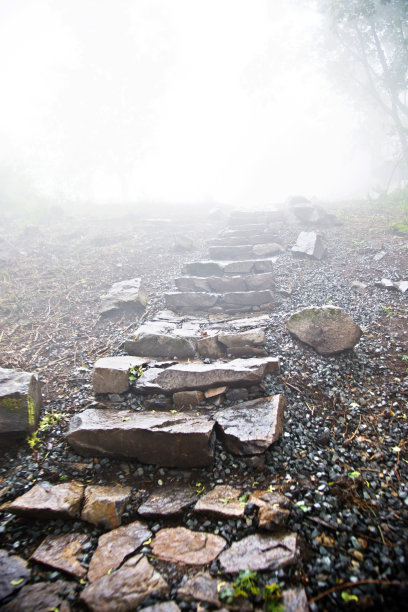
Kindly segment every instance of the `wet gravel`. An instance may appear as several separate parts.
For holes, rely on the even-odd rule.
[[[271,355],[281,357],[281,376],[268,376],[262,389],[265,394],[285,393],[287,402],[284,436],[267,451],[264,469],[255,469],[247,460],[229,455],[217,442],[214,466],[208,469],[182,471],[105,458],[86,459],[74,453],[63,439],[70,413],[97,404],[90,385],[91,356],[84,346],[85,340],[78,341],[76,364],[71,362],[65,377],[58,378],[58,371],[49,375],[48,388],[52,395],[44,409],[63,413],[61,420],[49,430],[39,433],[40,442],[32,452],[27,445],[0,456],[0,502],[6,502],[28,490],[37,481],[47,480],[54,483],[75,479],[90,484],[120,484],[132,486],[132,496],[123,518],[124,524],[137,518],[137,508],[153,489],[170,483],[187,482],[198,495],[217,484],[231,484],[247,492],[266,488],[282,492],[293,501],[288,527],[298,534],[300,554],[297,565],[261,575],[264,582],[277,581],[285,587],[304,584],[312,610],[366,609],[403,610],[408,593],[408,483],[407,362],[408,345],[407,295],[373,286],[383,276],[395,280],[407,278],[408,240],[390,235],[374,217],[363,219],[346,215],[343,225],[322,230],[329,247],[328,258],[321,262],[294,258],[289,251],[276,258],[276,310],[270,314],[266,348]],[[323,357],[291,337],[284,326],[289,315],[302,307],[329,303],[344,308],[365,332],[355,350],[335,357]],[[90,536],[83,548],[82,563],[86,568],[102,530],[78,521],[29,522],[0,512],[0,546],[27,559],[46,535],[78,530]],[[248,507],[244,518],[237,520],[214,520],[187,510],[181,519],[149,519],[149,527],[154,533],[162,527],[183,524],[193,530],[209,531],[223,536],[229,543],[256,532],[256,509]],[[144,261],[146,277],[151,272],[150,289],[156,296],[150,314],[162,307],[161,291],[171,287],[171,279],[179,273],[183,262],[193,258],[191,254],[175,254],[166,249],[157,265],[158,251],[149,254],[156,262]],[[114,341],[108,354],[118,353],[133,320],[99,321],[96,328],[104,331],[99,346],[103,350],[110,335]],[[183,576],[178,567],[154,561],[171,585],[173,599]],[[111,407],[140,409],[142,398],[131,393],[109,399]],[[58,580],[63,574],[32,563],[32,582]],[[286,247],[294,243],[299,227],[281,226],[276,236]],[[58,352],[38,355],[39,365],[58,359]],[[132,255],[119,257],[126,275],[132,268]],[[355,279],[369,284],[363,294],[350,285]],[[7,358],[4,367],[26,366],[20,352],[13,366]],[[63,329],[61,341],[67,352],[71,345]],[[180,601],[183,610],[197,610],[196,605]],[[344,592],[359,598],[351,604],[345,601]],[[382,248],[387,254],[378,262],[373,258]],[[115,262],[111,262],[107,276],[113,280]],[[333,588],[337,589],[313,603],[313,599]],[[219,566],[214,561],[209,570],[216,576]],[[204,252],[202,246],[193,256],[195,260]],[[85,304],[78,300],[78,313]],[[82,608],[73,600],[73,610]],[[142,552],[151,554],[147,545]],[[89,313],[83,316],[89,325]],[[143,249],[148,252],[148,238]]]

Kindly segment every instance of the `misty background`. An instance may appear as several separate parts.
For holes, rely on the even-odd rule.
[[[0,100],[0,206],[3,210],[38,200],[57,204],[153,202],[260,206],[285,200],[289,195],[300,194],[323,201],[371,196],[390,181],[394,146],[384,119],[355,102],[336,82],[325,59],[327,41],[323,18],[313,0],[0,0],[0,69],[2,89]]]

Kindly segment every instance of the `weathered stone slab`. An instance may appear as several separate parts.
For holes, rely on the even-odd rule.
[[[204,399],[204,394],[200,391],[181,391],[173,394],[173,402],[174,406],[178,409],[198,406]]]
[[[214,246],[209,247],[209,256],[213,259],[219,260],[223,260],[245,258],[251,257],[253,255],[252,250],[252,245],[245,245],[243,244],[241,245]]]
[[[261,328],[255,328],[247,331],[227,333],[223,332],[218,334],[218,341],[228,349],[249,346],[260,346],[264,344],[266,340],[265,331]]]
[[[217,515],[227,518],[238,518],[243,517],[246,503],[239,500],[241,495],[241,491],[229,485],[217,485],[208,493],[200,497],[194,508],[195,512]]]
[[[127,526],[120,527],[100,536],[98,540],[98,545],[93,555],[90,563],[87,577],[89,582],[94,582],[106,574],[110,571],[117,569],[126,557],[137,550],[142,544],[150,538],[152,534],[146,525],[139,521],[135,521]]]
[[[136,555],[130,559],[119,569],[107,575],[85,587],[80,596],[80,600],[93,612],[130,612],[134,610],[152,593],[165,596],[169,591],[169,586],[162,577],[142,555]]]
[[[253,255],[259,257],[266,257],[280,253],[286,251],[280,244],[273,242],[269,243],[255,244],[252,249]]]
[[[178,290],[182,292],[189,292],[193,291],[204,292],[210,292],[212,288],[211,287],[208,281],[208,279],[200,277],[184,276],[175,279],[175,284]]]
[[[147,304],[148,298],[140,278],[135,278],[114,283],[108,293],[102,296],[101,297],[101,301],[100,314],[107,314],[113,311],[128,309],[133,310],[144,310]]]
[[[131,491],[131,487],[113,486],[97,486],[93,485],[87,487],[85,491],[85,500],[83,509],[81,515],[82,520],[86,521],[106,529],[112,529],[121,525],[121,517],[125,507],[130,497]]]
[[[264,453],[272,443],[278,440],[283,431],[285,399],[283,394],[252,400],[218,411],[215,416],[218,427],[218,433],[227,450],[236,455],[252,455]]]
[[[197,351],[200,356],[204,358],[208,357],[212,359],[217,359],[223,357],[224,353],[223,346],[218,342],[218,338],[216,334],[211,332],[206,336],[204,336],[197,340]]]
[[[238,276],[232,276],[228,277],[210,277],[206,279],[209,286],[211,290],[217,293],[232,292],[239,291],[245,291],[247,287],[244,277]]]
[[[145,463],[173,467],[200,467],[212,464],[214,449],[214,422],[205,417],[186,414],[153,413],[148,414],[129,411],[88,409],[72,418],[67,436],[68,441],[78,453],[87,456],[101,455],[131,457]]]
[[[187,486],[183,485],[172,485],[162,488],[154,492],[138,509],[138,513],[142,516],[168,516],[180,514],[183,510],[192,505],[196,502],[196,495],[194,490]]]
[[[23,559],[16,555],[10,555],[5,549],[0,549],[0,602],[5,598],[14,592],[17,588],[21,588],[30,577],[30,571],[27,566],[27,562]]]
[[[217,294],[211,293],[187,292],[170,292],[164,294],[166,305],[170,309],[183,311],[184,309],[207,310],[217,304],[219,297]]]
[[[279,527],[283,526],[287,521],[289,517],[291,503],[289,499],[283,495],[275,492],[267,491],[254,491],[251,495],[249,501],[251,503],[258,507],[258,524],[259,528],[269,530],[275,530]]]
[[[129,387],[129,369],[133,367],[139,368],[147,364],[149,361],[141,357],[129,356],[116,356],[112,357],[107,357],[99,359],[95,362],[93,370],[93,386],[95,394],[114,393],[120,394],[126,392]]]
[[[212,562],[216,558],[226,545],[226,541],[222,537],[209,533],[192,531],[183,527],[167,528],[159,530],[151,544],[153,554],[162,560],[174,563],[178,563],[186,565],[205,565]]]
[[[174,325],[168,325],[162,324],[159,326],[151,323],[139,327],[135,336],[125,341],[124,347],[126,352],[130,355],[135,355],[155,357],[159,357],[165,359],[174,359],[172,358],[184,359],[193,358],[196,350],[196,341],[192,332],[189,337],[185,334]]]
[[[247,291],[241,292],[225,293],[222,297],[222,303],[240,306],[258,306],[271,303],[273,302],[273,294],[269,291]]]
[[[229,573],[236,573],[247,570],[255,571],[266,570],[275,570],[286,566],[295,562],[296,558],[296,553],[297,537],[295,533],[289,533],[274,536],[270,534],[257,534],[251,535],[233,543],[230,548],[220,554],[219,561],[222,569]]]
[[[221,603],[219,597],[219,585],[222,581],[224,586],[226,583],[220,579],[214,578],[207,572],[201,572],[188,578],[178,590],[177,594],[179,598],[188,601],[197,601],[206,602],[217,608],[221,607]]]
[[[287,589],[282,592],[282,604],[285,612],[308,612],[309,608],[307,600],[307,596],[304,587],[299,587],[297,588]]]
[[[339,353],[345,350],[351,349],[359,342],[362,332],[359,326],[355,324],[349,315],[337,307],[331,306],[325,306],[321,307],[313,307],[304,309],[291,316],[287,323],[287,326],[290,333],[303,342],[311,346],[319,353],[323,355],[329,355]]]
[[[204,390],[212,387],[225,386],[248,386],[259,383],[267,373],[279,370],[279,360],[275,358],[268,358],[237,359],[227,362],[215,362],[211,364],[197,363],[177,364],[166,369],[152,368],[143,373],[136,383],[136,390],[143,393],[158,393],[171,394],[181,390]]]
[[[73,518],[77,515],[80,509],[84,493],[84,488],[79,484],[75,482],[64,483],[56,485],[52,485],[47,482],[43,482],[36,485],[8,505],[7,511],[17,515],[43,519]]]
[[[44,540],[31,556],[33,560],[66,572],[78,578],[82,578],[86,575],[86,570],[81,564],[78,558],[87,539],[86,535],[79,533],[71,532],[73,533],[55,536],[47,536]]]
[[[245,260],[241,261],[235,261],[223,262],[223,269],[225,274],[249,274],[255,272],[255,260]]]
[[[274,274],[271,272],[266,272],[264,273],[255,274],[244,277],[245,279],[246,289],[250,291],[267,290],[272,290],[274,287]]]
[[[298,237],[296,243],[291,250],[294,255],[305,255],[313,258],[319,260],[323,259],[326,256],[327,250],[320,235],[315,232],[301,232]]]
[[[5,435],[15,437],[21,437],[34,431],[38,424],[40,409],[42,405],[41,386],[36,374],[27,372],[10,369],[0,368],[0,435]]]
[[[374,284],[378,287],[379,287],[387,289],[400,290],[398,291],[404,292],[408,291],[408,281],[395,281],[395,282],[389,279],[385,278],[384,278]]]
[[[221,263],[212,261],[202,261],[198,262],[192,262],[185,265],[183,269],[183,273],[193,276],[205,277],[212,276],[222,276],[224,272],[223,264],[222,266]]]
[[[67,599],[69,595],[73,599],[75,584],[60,580],[53,582],[41,582],[24,586],[14,599],[1,607],[1,612],[22,612],[47,611],[70,612],[71,607]]]

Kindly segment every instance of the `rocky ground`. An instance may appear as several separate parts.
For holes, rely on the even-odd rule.
[[[265,395],[286,394],[284,435],[267,451],[265,465],[253,466],[217,446],[213,468],[182,471],[120,460],[79,457],[64,439],[70,417],[81,409],[96,405],[91,383],[92,366],[98,357],[121,354],[123,342],[140,323],[164,308],[163,293],[170,290],[184,263],[205,257],[207,241],[228,223],[225,219],[172,214],[172,220],[151,221],[131,215],[114,220],[58,218],[25,229],[11,222],[1,244],[0,303],[0,366],[39,372],[43,386],[44,406],[38,435],[18,448],[10,447],[0,455],[0,502],[7,503],[42,481],[57,484],[75,480],[85,485],[129,485],[132,494],[122,519],[124,526],[139,518],[136,510],[152,491],[177,483],[189,487],[197,499],[217,485],[232,485],[248,498],[257,488],[283,494],[291,501],[288,529],[298,535],[298,557],[296,563],[278,570],[259,572],[259,584],[279,583],[283,589],[304,586],[312,610],[365,609],[401,610],[407,596],[408,487],[407,480],[407,397],[408,349],[407,294],[374,285],[383,277],[396,281],[408,279],[408,238],[390,233],[386,216],[367,206],[336,210],[340,225],[330,224],[320,230],[328,246],[328,257],[320,261],[294,257],[289,249],[278,256],[275,265],[276,298],[267,329],[267,353],[281,358],[281,376],[265,379]],[[342,307],[364,331],[360,342],[354,351],[326,358],[292,338],[285,325],[290,314],[306,306],[330,304]],[[28,521],[14,516],[4,509],[0,516],[0,548],[28,560],[46,536],[79,532],[88,536],[82,550],[81,564],[86,570],[103,529],[75,520]],[[115,281],[141,276],[151,299],[144,314],[121,313],[109,318],[98,316],[99,298]],[[229,545],[255,533],[256,507],[249,505],[245,516],[234,520],[184,510],[182,521],[187,528],[222,536]],[[147,545],[142,549],[171,587],[170,598],[174,600],[185,573],[177,563],[157,561]],[[32,559],[28,584],[66,580],[66,575]],[[302,224],[285,222],[276,225],[276,240],[286,248],[294,245]],[[86,581],[79,577],[68,596],[72,610],[86,609],[77,598]],[[191,235],[194,249],[180,252],[174,248],[174,235]],[[174,525],[173,519],[161,517],[145,521],[152,533]],[[178,596],[180,609],[211,609],[211,605],[192,603]],[[131,394],[123,398],[109,397],[107,404],[115,406],[133,402]],[[208,564],[211,573],[217,577],[220,567],[217,562]],[[366,287],[353,287],[352,282],[361,281]],[[150,597],[141,606],[155,603]]]

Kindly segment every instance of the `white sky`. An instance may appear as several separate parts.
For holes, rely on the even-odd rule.
[[[318,35],[319,17],[307,3],[300,0],[0,0],[0,160],[7,159],[26,167],[43,192],[96,201],[153,199],[174,202],[199,202],[211,200],[234,204],[263,205],[299,193],[324,199],[349,196],[367,190],[369,158],[366,151],[354,140],[359,118],[347,101],[335,93],[320,69],[314,45]]]

